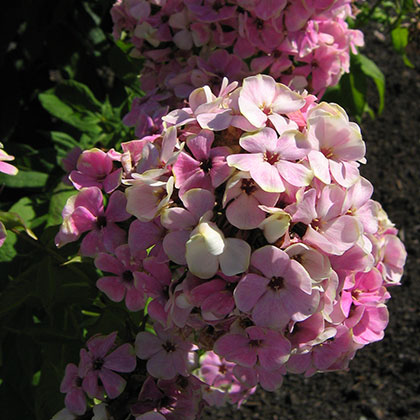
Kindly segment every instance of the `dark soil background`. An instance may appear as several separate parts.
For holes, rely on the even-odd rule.
[[[382,40],[373,30],[370,34],[365,30],[366,46],[362,52],[375,61],[385,75],[387,84],[385,109],[382,115],[374,120],[365,117],[361,125],[363,136],[367,146],[367,165],[361,168],[362,175],[373,183],[375,190],[373,198],[379,201],[399,230],[400,238],[404,241],[408,255],[402,286],[391,289],[392,298],[388,303],[390,321],[383,340],[369,345],[358,351],[347,372],[319,374],[309,378],[293,375],[286,376],[282,386],[275,394],[259,389],[239,411],[234,407],[226,407],[219,410],[207,409],[203,420],[225,419],[322,420],[338,419],[343,420],[420,420],[420,212],[420,135],[419,131],[420,111],[420,43],[410,45],[409,56],[416,68],[412,69],[405,66],[401,58],[391,49],[389,39]],[[376,101],[374,84],[368,94],[372,103]]]

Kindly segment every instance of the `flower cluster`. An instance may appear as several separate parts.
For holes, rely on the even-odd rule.
[[[166,128],[160,133],[122,144],[122,152],[93,149],[82,152],[69,178],[79,192],[68,201],[63,211],[63,223],[56,239],[59,246],[83,237],[80,253],[95,258],[95,265],[106,274],[97,281],[97,287],[115,302],[124,300],[129,311],[142,310],[147,302],[148,322],[153,323],[156,335],[144,330],[138,333],[135,344],[137,357],[143,361],[147,377],[133,412],[137,419],[177,419],[173,410],[181,410],[183,418],[193,418],[198,411],[200,398],[210,404],[220,404],[226,399],[240,404],[258,385],[269,391],[279,388],[286,373],[312,374],[346,368],[358,349],[383,338],[388,319],[389,288],[400,283],[407,252],[380,204],[370,198],[374,188],[359,172],[359,165],[365,163],[365,146],[358,126],[349,120],[344,110],[335,104],[317,103],[316,97],[305,92],[299,94],[265,74],[245,78],[241,87],[224,79],[217,96],[207,86],[194,90],[189,97],[188,106],[163,116]],[[83,379],[82,389],[97,398],[98,393]],[[198,361],[194,356],[198,349],[207,351]],[[68,390],[76,389],[69,378],[64,382]],[[111,399],[103,378],[99,375]]]
[[[142,89],[148,94],[144,99],[135,99],[131,111],[124,120],[127,125],[136,126],[136,135],[141,136],[161,132],[160,119],[167,111],[167,105],[173,106],[176,96],[180,104],[195,88],[206,85],[216,89],[225,75],[230,80],[241,80],[245,77],[263,72],[294,89],[306,89],[320,97],[327,87],[335,85],[343,73],[349,71],[349,52],[357,53],[356,46],[364,45],[361,31],[349,29],[345,19],[352,15],[351,0],[301,0],[297,1],[237,0],[118,0],[111,10],[115,38],[128,38],[133,46],[132,55],[145,58],[140,80]]]

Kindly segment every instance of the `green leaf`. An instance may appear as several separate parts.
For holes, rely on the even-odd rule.
[[[377,66],[374,62],[367,57],[362,54],[352,55],[352,60],[361,70],[366,76],[371,78],[374,82],[377,88],[378,93],[379,97],[378,114],[380,115],[383,110],[385,102],[385,77],[381,70]]]
[[[42,172],[34,171],[26,171],[20,170],[16,176],[9,176],[4,174],[0,174],[0,184],[3,184],[11,188],[40,188],[44,187],[46,183],[48,178],[48,174]]]
[[[6,212],[0,211],[0,220],[8,230],[17,229],[24,229],[27,234],[34,239],[37,240],[37,238],[35,234],[31,231],[23,219],[18,213],[10,212]]]
[[[0,248],[0,262],[8,262],[13,260],[17,254],[17,252],[14,247],[17,241],[17,235],[12,232],[8,231],[7,234],[6,240]]]
[[[393,46],[396,51],[401,54],[405,53],[405,48],[407,47],[408,43],[409,32],[408,28],[404,27],[397,27],[391,31],[391,38]]]
[[[64,158],[69,151],[74,148],[80,145],[73,137],[66,133],[62,132],[55,131],[51,131],[49,134],[52,141],[56,146],[56,150],[57,150],[61,158]]]
[[[396,51],[401,55],[405,65],[408,67],[412,68],[416,67],[412,63],[407,56],[406,52],[406,48],[408,44],[409,36],[409,29],[405,27],[397,27],[391,31],[391,37],[393,46]]]
[[[81,83],[74,80],[68,80],[61,83],[55,87],[55,92],[57,97],[68,104],[80,111],[84,111],[86,109],[93,112],[99,112],[101,107],[101,103],[95,97],[91,90],[85,85]]]
[[[30,226],[30,222],[34,219],[36,218],[36,213],[33,208],[33,204],[32,200],[28,197],[24,197],[10,207],[9,211],[12,212],[17,213],[23,220],[26,224]]]
[[[75,127],[81,131],[85,131],[93,133],[98,133],[101,131],[98,125],[100,122],[100,117],[88,109],[90,108],[96,111],[100,110],[100,103],[96,100],[88,89],[74,89],[67,85],[60,85],[56,88],[51,89],[43,93],[39,94],[39,99],[43,107],[51,114],[57,118]],[[63,97],[58,96],[63,94]]]

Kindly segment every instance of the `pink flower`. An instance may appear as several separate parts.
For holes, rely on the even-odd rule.
[[[86,410],[86,397],[84,392],[82,388],[82,383],[83,379],[79,375],[79,369],[75,364],[70,363],[66,366],[65,375],[60,386],[60,392],[66,393],[65,401],[65,405],[68,410],[77,415],[83,415]]]
[[[161,217],[161,224],[169,231],[163,240],[163,247],[166,253],[171,260],[180,265],[186,265],[186,250],[185,246],[190,237],[191,232],[198,223],[202,216],[213,209],[215,204],[214,194],[206,189],[197,188],[193,188],[187,190],[180,198],[185,208],[175,207],[168,208],[163,211]]]
[[[236,277],[229,277],[220,275],[215,278],[199,285],[193,288],[190,293],[192,302],[196,307],[200,307],[203,318],[208,321],[212,321],[222,319],[234,310],[235,304],[233,296],[233,291],[239,279]]]
[[[125,205],[126,201],[123,193],[119,191],[114,192],[111,196],[105,212],[103,206],[103,195],[98,187],[92,187],[83,189],[76,195],[69,198],[63,210],[63,223],[55,239],[56,245],[61,246],[78,239],[82,233],[90,231],[83,240],[81,246],[81,254],[88,256],[94,256],[99,252],[113,252],[115,248],[125,242],[125,232],[114,223],[128,219],[130,215],[125,210]]]
[[[302,321],[314,313],[318,306],[319,300],[319,293],[312,289],[312,281],[307,271],[296,260],[291,260],[285,252],[273,246],[269,245],[256,250],[252,255],[251,266],[260,271],[264,276],[251,273],[246,274],[239,282],[234,292],[234,296],[237,307],[243,312],[251,313],[252,319],[257,326],[283,329],[291,320]]]
[[[7,232],[5,227],[3,223],[1,221],[0,224],[0,247],[2,246],[5,241],[7,236]]]
[[[359,176],[358,165],[357,161],[364,163],[365,148],[365,144],[362,139],[359,127],[354,123],[348,121],[347,115],[339,105],[322,103],[310,110],[307,115],[309,131],[308,133],[309,139],[314,143],[314,149],[308,155],[308,159],[316,177],[326,184],[331,183],[331,176],[339,184],[346,188],[348,188],[358,180]]]
[[[245,367],[253,367],[258,362],[267,369],[275,369],[281,367],[289,359],[290,343],[285,339],[281,333],[267,329],[256,327],[247,327],[245,335],[237,334],[227,334],[219,338],[216,342],[214,348],[216,352],[227,360],[238,364]]]
[[[239,95],[239,107],[241,112],[248,120],[253,125],[257,128],[261,128],[266,126],[268,119],[272,122],[274,126],[283,124],[281,114],[287,114],[298,110],[305,105],[305,101],[301,96],[284,85],[278,83],[271,77],[263,75],[247,77],[243,82],[242,88]]]
[[[182,151],[173,167],[173,172],[175,176],[175,187],[180,189],[181,196],[186,191],[192,188],[204,188],[210,190],[219,186],[229,177],[232,171],[226,163],[226,157],[229,153],[229,149],[225,147],[219,147],[211,148],[214,138],[214,132],[207,130],[202,130],[198,135],[188,139],[187,144],[194,158]]]
[[[86,187],[94,187],[103,188],[106,193],[110,193],[118,187],[121,181],[121,169],[113,171],[113,160],[103,151],[97,148],[84,151],[79,157],[77,163],[77,170],[74,170],[70,173],[69,178],[75,188],[79,190]]]
[[[247,172],[238,172],[230,178],[226,184],[225,193],[223,197],[223,205],[227,206],[226,211],[226,217],[231,224],[240,229],[255,229],[263,222],[266,217],[266,212],[262,210],[261,205],[269,206],[273,206],[278,202],[279,194],[267,192],[261,189],[250,176]]]
[[[306,244],[313,246],[328,254],[337,255],[342,255],[348,250],[355,245],[363,233],[363,228],[358,218],[351,215],[342,213],[343,205],[345,197],[345,191],[336,184],[325,185],[319,193],[314,189],[309,189],[302,194],[298,194],[296,203],[287,206],[285,210],[289,213],[293,215],[292,221],[297,223],[296,230],[298,234]]]
[[[136,353],[139,358],[147,361],[147,370],[149,374],[157,378],[166,379],[172,379],[178,374],[188,376],[187,360],[188,352],[192,347],[191,343],[186,342],[179,336],[170,331],[165,331],[159,324],[155,324],[154,328],[157,335],[154,335],[148,332],[140,332],[136,337]]]
[[[127,343],[120,346],[110,353],[116,339],[117,333],[114,332],[106,336],[95,336],[88,340],[87,344],[88,352],[84,348],[80,352],[79,376],[83,377],[82,388],[86,391],[89,396],[103,400],[103,391],[105,391],[109,398],[113,399],[119,396],[125,388],[126,382],[121,376],[114,372],[132,372],[136,366],[136,359],[133,347]]]
[[[148,312],[151,317],[165,325],[167,321],[167,317],[166,306],[170,296],[170,290],[169,290],[172,278],[172,275],[167,264],[159,261],[154,257],[148,257],[143,262],[144,271],[133,273],[137,287],[144,290],[145,295],[154,299],[148,304]]]
[[[305,157],[309,150],[309,146],[304,137],[297,131],[286,131],[279,138],[276,133],[272,128],[266,127],[260,131],[242,136],[239,143],[249,153],[235,154],[227,157],[228,164],[240,170],[250,172],[252,178],[264,191],[274,193],[279,193],[285,190],[283,179],[289,183],[296,186],[304,186],[309,184],[313,176],[312,171],[307,168],[303,165],[295,162]]]
[[[99,253],[95,260],[96,267],[103,271],[116,274],[112,276],[102,277],[96,281],[96,286],[108,296],[112,301],[119,302],[125,297],[125,301],[127,308],[131,311],[137,311],[143,308],[145,303],[144,295],[144,291],[137,289],[135,282],[134,273],[142,268],[142,261],[147,255],[145,250],[132,248],[128,245],[121,245],[115,249],[115,257],[105,253]]]
[[[15,175],[18,173],[18,169],[12,165],[5,162],[14,160],[14,156],[10,155],[9,155],[3,150],[3,145],[4,144],[0,143],[0,172],[2,172],[9,175]]]

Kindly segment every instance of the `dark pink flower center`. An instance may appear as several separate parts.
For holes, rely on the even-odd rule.
[[[80,377],[76,377],[75,382],[75,386],[77,387],[81,387],[82,385],[83,379]]]
[[[249,342],[249,346],[252,347],[260,347],[263,341],[262,340],[254,339],[255,340],[250,340]]]
[[[100,370],[104,364],[105,362],[103,358],[98,358],[94,360],[93,365],[93,370]]]
[[[255,182],[251,179],[243,179],[242,182],[240,189],[243,191],[248,195],[250,195],[256,191],[256,189]]]
[[[256,19],[256,21],[255,21],[257,29],[260,30],[264,28],[264,21],[261,19]]]
[[[299,223],[294,224],[292,228],[291,227],[291,232],[297,235],[301,238],[304,236],[308,227],[308,226],[301,222],[297,222]]]
[[[134,278],[133,275],[133,273],[129,270],[127,270],[122,273],[122,278],[125,283],[132,283]]]
[[[284,281],[283,277],[272,277],[268,285],[268,287],[275,291],[277,291],[283,288],[284,286]]]
[[[210,158],[206,160],[201,162],[200,166],[202,170],[206,173],[207,173],[211,170],[212,166],[212,161]]]
[[[165,350],[166,352],[170,353],[175,351],[176,349],[175,345],[169,341],[166,341],[166,343],[162,344],[162,346]]]
[[[267,150],[264,154],[264,160],[270,164],[270,165],[274,165],[276,163],[280,160],[279,154],[268,151]]]
[[[106,217],[104,216],[98,216],[97,219],[96,224],[99,230],[100,229],[107,226],[107,222]]]
[[[225,364],[221,364],[219,367],[219,369],[218,369],[221,374],[225,374],[227,372],[227,368]]]

